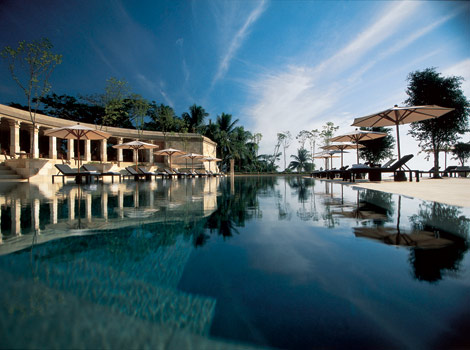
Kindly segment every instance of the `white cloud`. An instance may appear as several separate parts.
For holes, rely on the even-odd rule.
[[[470,99],[470,58],[459,62],[443,70],[442,74],[445,76],[460,76],[464,78],[464,80],[461,87],[465,95]]]
[[[212,86],[225,75],[229,68],[231,62],[234,57],[246,38],[249,33],[250,28],[258,19],[264,11],[266,7],[266,0],[261,0],[258,5],[249,15],[241,27],[236,33],[230,42],[228,49],[220,61],[218,67],[217,71],[214,77],[212,82]]]

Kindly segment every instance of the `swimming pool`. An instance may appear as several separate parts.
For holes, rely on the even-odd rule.
[[[67,184],[4,184],[0,195],[1,213],[0,276],[2,283],[0,306],[0,347],[97,348],[185,348],[189,346],[224,349],[245,347],[398,349],[441,348],[464,344],[470,321],[470,262],[469,253],[470,209],[462,208],[328,182],[296,177],[237,177],[233,183],[229,178],[194,179],[83,185]]]

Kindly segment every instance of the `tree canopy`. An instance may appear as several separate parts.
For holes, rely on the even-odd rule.
[[[439,161],[439,152],[443,147],[448,146],[458,141],[459,137],[468,130],[470,107],[470,103],[466,98],[461,88],[463,78],[454,76],[445,77],[436,71],[436,68],[428,68],[422,71],[416,71],[409,74],[407,90],[408,98],[405,102],[408,106],[417,105],[437,105],[443,107],[455,108],[454,110],[438,118],[431,119],[420,122],[412,123],[409,133],[417,140],[422,149],[432,149],[434,156],[435,177],[438,177]]]

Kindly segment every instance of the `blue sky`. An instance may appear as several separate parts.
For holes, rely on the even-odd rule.
[[[466,95],[470,98],[470,2],[434,1],[414,2],[384,1],[132,1],[7,1],[0,6],[0,46],[14,45],[20,40],[30,40],[47,37],[51,40],[57,53],[63,54],[63,62],[54,72],[51,79],[54,93],[76,95],[103,92],[106,79],[113,76],[128,81],[133,91],[151,100],[171,105],[179,116],[194,103],[203,106],[214,119],[223,112],[233,114],[249,131],[262,133],[261,153],[272,153],[278,132],[289,130],[294,136],[302,129],[320,128],[329,120],[340,126],[338,134],[348,132],[353,119],[388,108],[405,100],[406,76],[412,71],[432,67],[445,74],[463,76],[466,80],[463,86]],[[0,67],[0,103],[25,101],[3,63]],[[416,142],[405,135],[407,130],[405,125],[401,130],[403,154],[417,152]],[[412,160],[414,166],[424,168],[430,165],[421,155]],[[295,140],[287,153],[294,153],[299,146]],[[356,158],[349,154],[351,162]]]

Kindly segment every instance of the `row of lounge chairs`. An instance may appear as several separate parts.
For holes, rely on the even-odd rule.
[[[405,165],[413,157],[412,153],[404,156],[398,160],[392,159],[383,165],[375,167],[371,167],[364,165],[355,165],[349,170],[348,166],[338,169],[334,169],[322,171],[316,171],[310,174],[312,177],[316,177],[333,179],[338,177],[346,181],[354,182],[363,175],[367,173],[369,181],[382,181],[382,173],[393,173],[395,181],[402,181],[407,179],[404,176],[405,171],[409,173],[409,181],[413,181],[413,173],[416,179],[416,182],[419,182],[420,175],[427,174],[430,176],[434,173],[434,167],[428,171],[412,170]],[[443,171],[437,171],[442,176],[456,176],[460,175],[466,177],[470,172],[470,167],[465,167],[449,166]]]
[[[114,178],[116,175],[121,183],[122,178],[133,178],[137,180],[142,179],[149,180],[153,177],[166,178],[170,179],[176,177],[180,178],[189,177],[196,177],[225,176],[221,173],[215,173],[205,170],[200,169],[193,171],[182,172],[175,169],[168,169],[158,170],[154,172],[150,171],[143,167],[137,167],[137,171],[133,166],[126,167],[124,173],[111,171],[105,172],[101,172],[94,166],[90,164],[84,164],[80,170],[70,168],[70,166],[66,164],[56,164],[55,166],[59,172],[55,175],[52,175],[52,182],[53,184],[56,177],[61,177],[64,183],[66,177],[75,177],[77,182],[82,182],[83,180],[88,183],[94,179],[99,180],[103,180],[105,176],[110,176],[114,184]]]
[[[320,177],[332,179],[338,177],[342,178],[345,181],[355,182],[357,178],[360,178],[364,174],[368,174],[369,180],[372,181],[381,181],[383,173],[393,173],[395,180],[402,180],[403,167],[406,167],[406,163],[413,158],[412,154],[404,156],[398,160],[392,159],[383,165],[376,167],[371,167],[364,165],[354,165],[350,170],[345,167],[338,169],[334,169],[330,170],[313,172],[310,176],[315,177]],[[420,170],[412,170],[408,168],[406,171],[409,172],[409,178],[411,182],[414,173],[417,181],[419,181]]]

